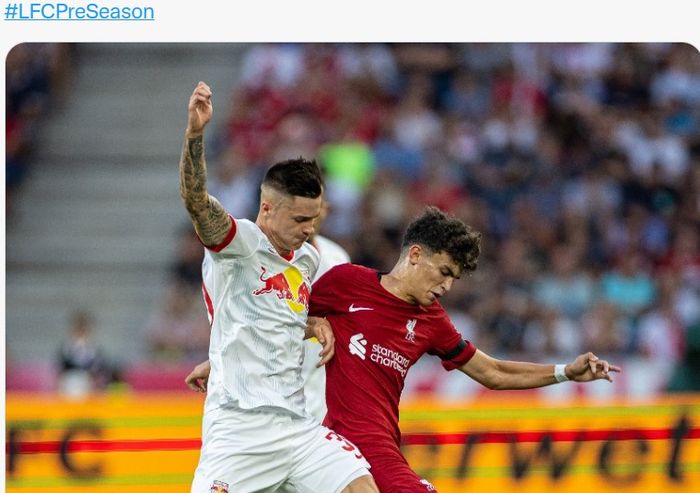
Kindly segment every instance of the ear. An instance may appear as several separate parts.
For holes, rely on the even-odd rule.
[[[408,260],[411,265],[416,265],[420,262],[421,258],[425,253],[425,252],[421,246],[417,244],[409,246],[408,255]]]
[[[266,200],[262,200],[260,204],[260,212],[264,215],[269,215],[271,212],[273,208],[272,203]]]

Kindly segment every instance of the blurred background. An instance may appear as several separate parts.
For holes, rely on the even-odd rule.
[[[74,398],[132,392],[187,391],[181,381],[194,364],[206,358],[209,328],[200,289],[202,252],[179,196],[177,169],[189,95],[199,79],[212,86],[215,117],[205,136],[210,190],[234,216],[255,219],[261,175],[273,161],[299,156],[315,157],[325,170],[330,213],[320,232],[345,247],[354,262],[385,270],[394,265],[405,225],[429,203],[455,215],[484,233],[478,271],[458,281],[443,302],[458,329],[479,348],[499,358],[565,363],[587,349],[624,367],[614,384],[556,385],[526,394],[562,403],[581,397],[601,400],[652,399],[700,390],[700,55],[692,45],[678,43],[260,44],[99,44],[25,44],[14,47],[6,59],[6,260],[6,393],[37,392]],[[457,372],[446,373],[435,358],[425,357],[409,374],[403,398],[472,403],[489,393]]]
[[[700,81],[700,55],[687,44],[335,44],[237,45],[26,44],[15,47],[7,58],[7,389],[57,390],[62,372],[93,365],[96,390],[116,381],[138,388],[150,367],[188,367],[206,357],[209,329],[200,292],[202,251],[178,196],[178,163],[188,95],[198,80],[206,80],[214,90],[215,119],[206,136],[211,190],[234,216],[255,219],[260,177],[269,164],[291,156],[314,156],[325,169],[331,211],[321,232],[345,247],[354,262],[386,270],[395,262],[404,226],[428,203],[456,215],[485,235],[477,273],[459,282],[444,302],[460,331],[485,351],[504,358],[566,361],[583,350],[591,350],[624,366],[626,371],[607,392],[634,394],[700,388]],[[425,361],[408,390],[462,396],[471,390],[451,388],[449,374]]]

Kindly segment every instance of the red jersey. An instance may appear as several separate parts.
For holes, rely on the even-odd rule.
[[[440,357],[445,368],[449,370],[460,367],[472,357],[476,349],[471,343],[465,342],[453,325],[441,305],[437,301],[426,308],[403,301],[386,290],[380,283],[380,274],[375,270],[351,264],[342,264],[331,269],[314,283],[310,300],[310,316],[327,317],[332,326],[335,337],[335,356],[327,365],[326,399],[328,410],[324,424],[352,441],[369,460],[382,454],[397,452],[400,443],[399,418],[399,402],[407,371],[425,352]]]

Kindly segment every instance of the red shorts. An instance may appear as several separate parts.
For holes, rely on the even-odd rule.
[[[398,451],[395,453],[387,453],[384,451],[380,454],[368,454],[361,448],[362,453],[371,465],[371,473],[381,493],[434,493],[437,491],[431,483],[417,475],[409,466],[405,459]]]

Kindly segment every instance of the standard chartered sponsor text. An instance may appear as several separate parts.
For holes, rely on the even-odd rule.
[[[409,361],[406,357],[395,351],[384,347],[378,344],[373,344],[372,348],[371,361],[396,370],[403,376],[406,374]]]
[[[155,20],[155,11],[152,6],[144,5],[114,6],[93,2],[81,5],[71,5],[61,2],[33,2],[29,3],[19,2],[10,2],[5,10],[5,20],[14,21],[151,21]]]

